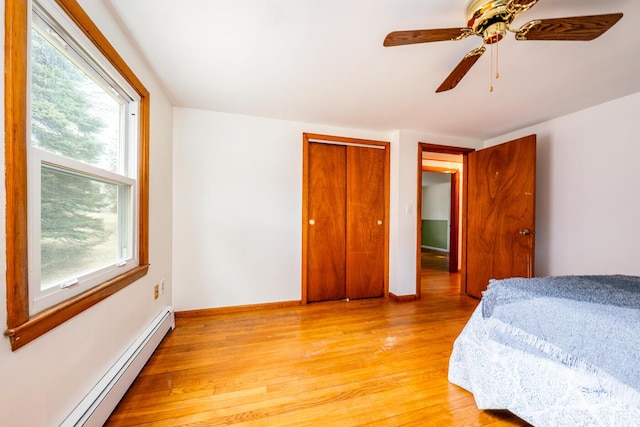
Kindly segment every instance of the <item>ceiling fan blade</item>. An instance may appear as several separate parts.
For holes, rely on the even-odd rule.
[[[409,31],[395,31],[388,34],[382,44],[387,47],[420,43],[456,40],[465,38],[474,33],[470,28],[444,28],[442,29],[408,30]]]
[[[450,74],[435,92],[438,93],[450,90],[456,87],[457,85],[486,50],[483,45],[482,47],[475,49],[467,54]]]
[[[530,7],[534,5],[538,0],[512,0],[508,3],[510,4],[519,7]]]
[[[526,11],[536,4],[538,0],[512,0],[507,4],[506,8],[510,13],[514,13],[516,14],[521,13]]]
[[[621,19],[623,15],[622,13],[607,14],[573,17],[537,20],[531,21],[523,25],[517,32],[516,39],[521,40],[535,40],[588,41],[596,38],[604,33]]]

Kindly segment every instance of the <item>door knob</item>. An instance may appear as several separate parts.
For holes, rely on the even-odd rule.
[[[311,219],[307,222],[311,225],[314,225],[315,224],[315,220],[314,219]]]
[[[531,234],[531,232],[528,228],[524,228],[519,231],[519,234],[523,235],[527,235]]]
[[[383,223],[383,221],[381,220],[377,220],[377,225],[382,225]]]

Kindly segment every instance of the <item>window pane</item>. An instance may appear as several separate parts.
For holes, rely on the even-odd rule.
[[[120,150],[121,104],[109,93],[94,80],[66,56],[63,54],[63,50],[70,54],[70,47],[64,43],[57,34],[47,28],[49,35],[48,39],[38,32],[40,28],[32,27],[31,35],[32,47],[32,61],[31,65],[32,79],[32,99],[31,142],[33,146],[117,173],[123,173],[120,169]]]
[[[120,241],[122,234],[119,230],[127,223],[128,214],[119,222],[118,201],[127,198],[128,187],[98,181],[85,176],[74,174],[44,165],[41,170],[41,289],[45,289],[68,279],[74,279],[82,274],[108,265],[112,265],[123,257],[120,249],[123,245]]]

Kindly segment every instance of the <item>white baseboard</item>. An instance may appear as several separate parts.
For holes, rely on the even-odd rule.
[[[163,309],[149,326],[125,352],[63,422],[60,427],[81,426],[102,426],[117,405],[164,337],[169,331],[174,329],[175,325],[173,308],[169,306]]]

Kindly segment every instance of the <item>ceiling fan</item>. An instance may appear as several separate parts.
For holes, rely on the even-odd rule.
[[[383,46],[394,46],[421,43],[464,39],[472,35],[478,36],[483,39],[482,45],[467,54],[438,88],[436,93],[453,89],[457,85],[485,51],[485,45],[497,44],[508,32],[514,32],[516,40],[534,40],[587,41],[592,40],[604,33],[622,18],[622,13],[533,20],[526,23],[516,30],[510,26],[517,15],[526,11],[536,4],[538,0],[472,0],[467,9],[467,27],[400,31],[395,31],[388,34],[384,41]]]

